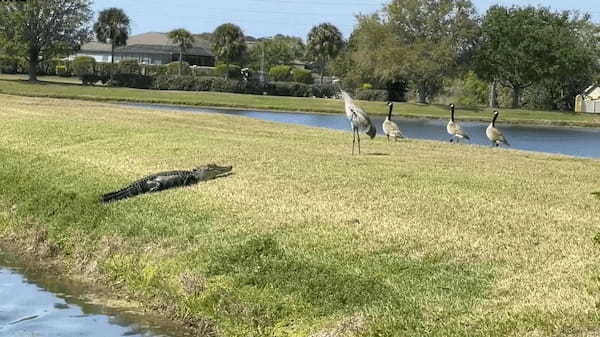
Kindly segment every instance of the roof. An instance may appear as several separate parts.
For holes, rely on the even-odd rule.
[[[592,92],[596,89],[600,87],[596,85],[592,85],[590,86],[583,91],[583,94],[586,95],[590,94]]]
[[[127,41],[127,46],[116,48],[116,51],[122,53],[136,53],[159,54],[164,54],[179,53],[179,46],[171,42],[166,33],[150,32],[129,37]],[[210,42],[200,38],[195,34],[196,41],[192,45],[194,46],[185,51],[185,55],[210,56],[214,56],[210,48]],[[112,48],[110,44],[95,41],[84,44],[81,48],[81,52],[110,52]]]

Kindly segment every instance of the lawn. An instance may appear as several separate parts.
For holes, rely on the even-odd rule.
[[[351,156],[351,133],[265,122],[236,116],[214,114],[199,115],[128,108],[103,103],[0,95],[0,185],[0,243],[26,255],[37,253],[61,263],[69,276],[98,281],[150,308],[194,325],[201,331],[227,336],[588,336],[600,334],[600,248],[597,237],[600,227],[600,201],[591,193],[599,191],[600,161],[477,146],[413,140],[387,144],[383,137],[363,141],[363,156]],[[234,166],[233,175],[192,186],[146,195],[106,205],[97,202],[101,194],[118,189],[142,176],[164,170],[185,169],[209,162]],[[2,81],[3,86],[25,84]],[[99,88],[77,88],[101,93]],[[106,89],[118,93],[128,89]]]
[[[343,104],[341,100],[329,99],[284,97],[207,92],[163,91],[125,88],[118,88],[82,86],[75,83],[58,83],[62,79],[57,77],[41,78],[45,80],[35,85],[23,80],[20,76],[10,75],[0,75],[0,93],[23,96],[80,99],[98,101],[175,104],[185,105],[267,110],[317,112],[328,113],[343,113]],[[600,127],[600,116],[596,115],[542,111],[502,109],[500,119],[504,123],[513,123],[543,125],[572,126],[585,126]],[[441,105],[427,105],[408,103],[396,103],[394,115],[417,118],[449,118],[449,108]],[[466,109],[459,106],[457,110],[457,119],[462,120],[489,121],[491,117],[492,109]],[[368,102],[364,101],[359,103],[369,114],[378,115],[386,115],[388,110],[387,105],[383,102]]]

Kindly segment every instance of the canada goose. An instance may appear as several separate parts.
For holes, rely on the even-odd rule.
[[[451,118],[447,125],[447,132],[452,136],[449,142],[453,142],[454,138],[456,138],[456,142],[459,143],[459,139],[463,138],[469,140],[470,138],[468,135],[460,126],[455,120],[455,108],[454,104],[451,104],[450,107],[451,114]]]
[[[387,117],[383,123],[383,129],[384,133],[387,137],[388,142],[389,142],[389,138],[392,137],[397,141],[399,139],[404,138],[398,126],[395,122],[391,120],[391,118],[393,107],[393,102],[388,102],[389,110],[388,115]]]
[[[352,154],[354,154],[354,148],[357,137],[358,139],[358,151],[360,155],[360,132],[366,133],[371,139],[375,137],[376,133],[376,129],[369,118],[366,112],[365,112],[355,104],[349,94],[343,90],[340,89],[345,105],[345,112],[347,117],[351,123],[351,127],[353,132],[353,143]]]
[[[498,117],[499,113],[498,111],[494,111],[494,115],[492,120],[490,124],[487,128],[486,131],[486,135],[491,142],[492,142],[492,146],[499,146],[500,144],[504,144],[508,146],[511,146],[503,135],[495,126],[495,122]]]

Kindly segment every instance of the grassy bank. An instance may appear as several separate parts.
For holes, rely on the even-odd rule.
[[[362,142],[365,155],[352,157],[350,133],[271,123],[227,115],[193,115],[116,107],[97,102],[2,96],[0,144],[0,237],[26,254],[35,252],[63,263],[70,275],[102,282],[156,310],[168,313],[223,336],[472,336],[585,336],[598,333],[600,293],[600,248],[593,239],[600,230],[599,200],[590,193],[599,191],[599,161],[445,143],[410,140],[388,145],[382,137]],[[207,162],[234,165],[234,175],[190,187],[172,190],[107,205],[98,204],[98,197],[151,172],[188,168]]]
[[[163,91],[125,88],[92,87],[69,83],[56,83],[57,78],[49,78],[47,82],[32,84],[10,75],[0,75],[0,93],[23,96],[80,99],[98,101],[175,104],[232,108],[333,113],[343,113],[343,104],[341,100],[249,95],[209,92]],[[503,123],[515,123],[541,125],[574,126],[587,126],[600,127],[600,116],[557,112],[504,109],[500,118]],[[438,105],[423,105],[408,103],[397,103],[395,107],[395,115],[416,118],[449,118],[449,112],[447,107]],[[491,116],[491,109],[463,109],[459,107],[457,117],[461,120],[490,121]],[[360,102],[361,106],[369,113],[375,115],[386,115],[388,110],[384,102]]]

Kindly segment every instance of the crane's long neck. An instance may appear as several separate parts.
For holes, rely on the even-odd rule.
[[[498,116],[498,113],[497,113],[495,114],[494,115],[494,116],[492,120],[492,126],[495,127],[495,122]]]
[[[451,110],[451,121],[454,122],[455,118],[455,109],[452,105]]]
[[[388,120],[391,120],[391,117],[393,108],[393,104],[391,104],[389,105]]]

